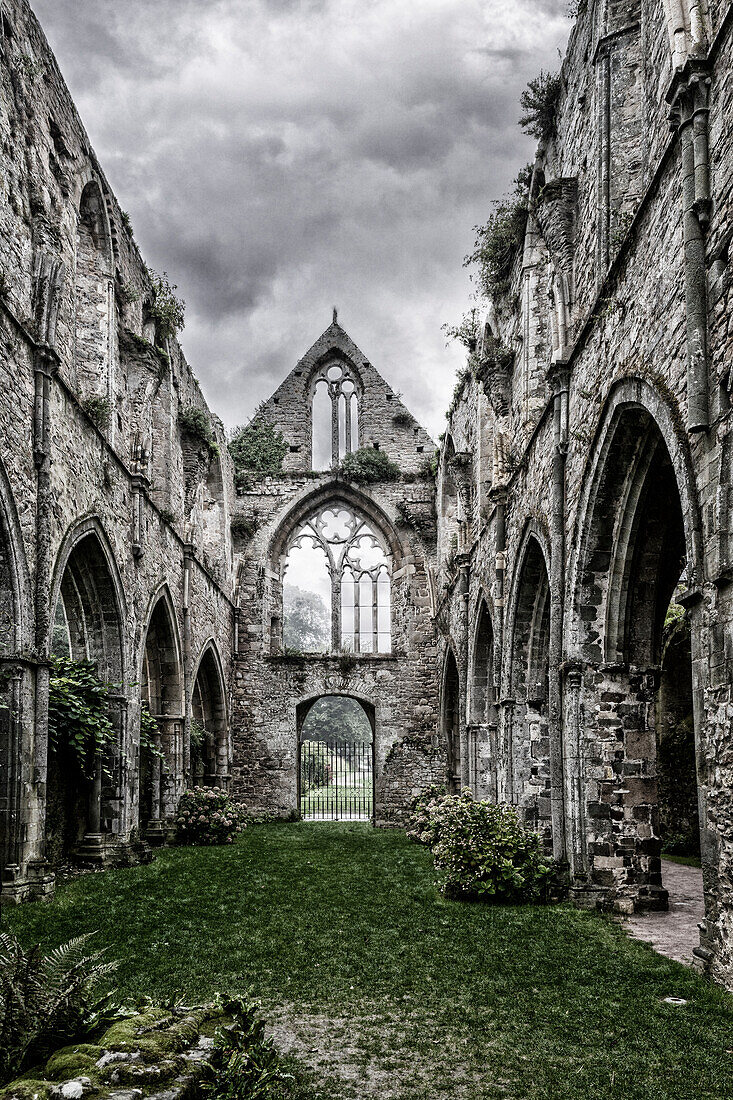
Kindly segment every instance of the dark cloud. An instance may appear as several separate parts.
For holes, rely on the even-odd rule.
[[[177,281],[188,304],[184,346],[212,404],[230,424],[245,419],[328,323],[335,302],[345,327],[433,432],[440,432],[461,351],[446,348],[440,325],[460,317],[471,292],[461,263],[472,242],[472,231],[534,151],[517,127],[520,90],[542,68],[555,68],[570,25],[564,17],[565,0],[520,0],[512,4],[471,0],[270,0],[32,0],[120,202],[130,212],[138,241],[150,263]]]

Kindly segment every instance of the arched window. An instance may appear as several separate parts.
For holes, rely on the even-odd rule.
[[[86,185],[82,193],[77,226],[75,292],[75,356],[78,382],[85,397],[94,396],[109,400],[112,395],[112,380],[110,375],[113,301],[112,256],[106,211],[102,194],[97,183],[93,181]]]
[[[201,660],[193,688],[191,706],[191,774],[193,783],[226,788],[229,781],[229,750],[225,694],[220,667],[211,644],[209,644]]]
[[[340,360],[332,360],[323,365],[314,378],[312,408],[313,446],[313,470],[322,470],[337,466],[339,462],[345,455],[358,449],[359,422],[358,413],[358,379],[348,364]]]
[[[311,652],[389,653],[391,649],[391,571],[390,552],[375,526],[348,504],[337,500],[322,507],[297,528],[289,542],[283,570],[283,640],[285,648]]]

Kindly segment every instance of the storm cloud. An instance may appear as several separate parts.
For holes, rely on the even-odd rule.
[[[339,320],[431,432],[440,432],[462,351],[445,345],[441,324],[458,320],[469,304],[470,286],[461,261],[473,242],[472,226],[484,220],[522,165],[533,157],[533,143],[517,127],[520,91],[540,69],[556,69],[569,30],[564,0],[482,0],[274,0],[32,0],[102,163],[148,262],[177,282],[188,307],[183,345],[212,406],[230,426],[245,420],[331,320],[331,305],[339,306]]]

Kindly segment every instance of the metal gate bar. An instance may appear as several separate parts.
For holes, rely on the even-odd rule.
[[[302,820],[355,820],[370,821],[373,817],[373,745],[369,742],[304,741],[299,746],[300,812]]]

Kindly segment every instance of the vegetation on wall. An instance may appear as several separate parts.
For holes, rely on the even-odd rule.
[[[110,401],[106,398],[99,396],[93,395],[82,400],[81,405],[84,411],[99,429],[102,431],[108,427],[111,415],[111,408]]]
[[[385,453],[375,448],[363,448],[355,452],[346,455],[342,461],[340,468],[340,473],[343,478],[361,485],[374,484],[380,482],[392,482],[398,480],[400,476],[400,469]]]
[[[525,133],[543,143],[548,141],[553,135],[555,130],[557,107],[562,88],[560,73],[552,73],[541,71],[539,75],[528,83],[527,88],[521,93],[520,102],[524,113],[518,122]]]
[[[146,311],[147,317],[155,322],[156,328],[156,338],[164,340],[170,338],[183,329],[185,321],[185,302],[176,295],[177,285],[170,282],[165,272],[158,274],[154,270],[147,268],[154,299],[148,305]]]
[[[236,489],[240,493],[249,491],[257,481],[268,476],[277,476],[282,473],[283,462],[289,446],[280,431],[264,418],[255,417],[250,423],[237,429],[229,444],[229,450],[234,464]]]
[[[258,520],[252,516],[236,515],[231,519],[230,526],[231,534],[234,539],[243,541],[252,538],[259,526]]]
[[[204,411],[196,406],[191,405],[180,409],[179,414],[179,423],[182,431],[206,447],[211,457],[219,454],[219,449],[214,439],[210,419]]]
[[[531,179],[531,166],[527,165],[516,177],[514,191],[509,197],[495,203],[493,211],[484,225],[474,227],[475,234],[474,249],[464,259],[464,267],[475,268],[472,277],[476,284],[479,294],[489,298],[506,293],[509,288],[512,263],[517,249],[522,243],[527,215],[529,186]]]
[[[98,757],[115,739],[115,732],[109,717],[109,685],[99,678],[95,665],[88,661],[76,661],[66,657],[52,657],[49,702],[49,740],[53,751],[68,748],[74,755],[83,774],[92,778]]]

